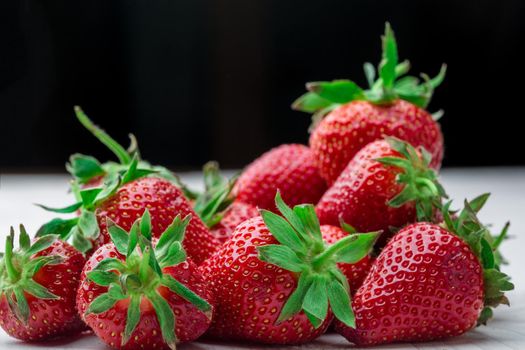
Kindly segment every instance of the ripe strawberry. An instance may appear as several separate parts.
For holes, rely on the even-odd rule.
[[[314,163],[312,153],[307,146],[296,144],[286,144],[272,149],[258,158],[245,169],[239,178],[233,191],[239,201],[247,203],[262,209],[275,210],[274,199],[277,189],[281,192],[284,200],[291,205],[295,205],[303,203],[311,203],[315,205],[326,189],[326,185]]]
[[[366,255],[359,261],[351,264],[347,263],[339,263],[338,267],[346,277],[349,283],[351,294],[355,293],[362,284],[364,280],[367,276],[373,263],[373,259],[370,255]],[[320,228],[324,242],[329,245],[335,244],[338,241],[346,237],[351,233],[356,233],[352,231],[349,232],[344,230],[343,228],[329,225],[322,225]]]
[[[375,69],[370,63],[366,63],[364,68],[370,88],[365,91],[349,80],[337,80],[330,82],[315,82],[307,84],[308,92],[295,101],[292,108],[314,114],[310,140],[310,146],[321,176],[331,185],[354,156],[362,147],[375,140],[381,139],[384,135],[395,136],[409,142],[415,146],[422,146],[432,154],[432,168],[439,169],[443,155],[443,138],[439,125],[428,112],[424,110],[430,101],[434,89],[443,81],[446,69],[444,65],[437,77],[430,79],[423,74],[425,81],[420,85],[417,77],[405,76],[409,69],[409,61],[398,63],[397,47],[393,31],[387,22],[383,42],[383,58],[378,68],[379,79],[375,81]]]
[[[409,144],[398,139],[390,137],[385,140],[374,141],[359,151],[343,171],[338,179],[325,193],[315,208],[321,224],[337,225],[341,219],[362,232],[377,230],[383,230],[382,244],[389,236],[391,227],[399,228],[410,222],[426,220],[433,220],[435,205],[439,207],[441,200],[446,194],[438,182],[436,173],[428,167],[430,161],[428,153],[423,150],[419,153]]]
[[[467,203],[466,208],[456,220],[452,220],[447,212],[444,227],[429,223],[419,222],[403,228],[385,247],[375,262],[368,276],[355,295],[352,306],[356,316],[356,328],[351,328],[336,321],[336,330],[350,341],[359,346],[366,346],[393,342],[426,341],[460,335],[474,327],[478,323],[485,323],[492,314],[491,308],[501,303],[508,303],[503,291],[511,290],[513,286],[506,275],[499,271],[499,267],[495,262],[494,252],[498,247],[485,239],[487,229],[479,223],[472,208]]]
[[[102,246],[93,254],[84,267],[77,296],[77,306],[82,318],[105,343],[117,349],[128,349],[175,348],[176,343],[194,340],[204,333],[210,324],[213,312],[212,295],[194,263],[187,259],[181,244],[185,229],[190,221],[188,216],[182,221],[178,215],[157,241],[152,242],[152,227],[148,211],[134,223],[129,233],[108,218],[108,224],[112,242]]]
[[[38,239],[31,244],[30,238],[21,224],[19,238],[20,246],[18,250],[13,250],[14,242],[14,232],[13,227],[6,241],[6,250],[0,262],[0,325],[10,336],[27,341],[37,341],[82,331],[85,326],[78,317],[75,305],[75,297],[79,282],[80,273],[85,262],[83,255],[67,243],[59,240],[57,236],[49,235]]]
[[[236,227],[241,223],[246,220],[259,215],[257,208],[249,204],[235,200],[235,196],[231,193],[236,181],[235,177],[230,180],[221,175],[218,163],[213,161],[205,164],[203,168],[204,186],[204,192],[196,194],[192,192],[194,201],[194,210],[208,227],[213,235],[219,243],[223,243],[229,238]]]
[[[346,324],[353,325],[353,316],[351,312],[348,281],[338,267],[337,263],[354,263],[363,259],[375,241],[376,233],[361,234],[348,236],[329,246],[323,242],[319,225],[312,205],[300,205],[291,210],[283,201],[278,193],[276,197],[276,205],[285,218],[263,209],[260,216],[250,219],[239,225],[230,240],[200,267],[216,296],[217,308],[216,317],[210,328],[210,336],[226,339],[239,339],[274,344],[300,344],[314,339],[325,331],[334,316]]]
[[[177,215],[191,215],[193,218],[187,230],[184,246],[192,260],[199,264],[215,251],[218,243],[204,224],[194,212],[182,190],[166,177],[167,170],[159,167],[152,167],[139,159],[135,152],[130,164],[110,165],[100,181],[100,174],[90,178],[91,171],[82,172],[78,169],[91,169],[92,165],[85,162],[86,158],[78,158],[76,164],[69,167],[77,170],[77,176],[72,188],[78,202],[67,207],[58,209],[40,206],[47,210],[60,213],[79,212],[79,217],[66,220],[58,218],[43,225],[36,235],[57,234],[64,240],[70,239],[73,245],[84,253],[92,252],[110,240],[105,224],[107,216],[126,230],[131,229],[133,222],[144,214],[145,209],[149,209],[153,223],[153,233],[156,238],[168,227]],[[124,152],[122,147],[117,144],[109,136],[92,124],[80,111],[79,119],[103,141],[122,152],[114,151],[118,154]],[[89,178],[87,183],[80,181]]]

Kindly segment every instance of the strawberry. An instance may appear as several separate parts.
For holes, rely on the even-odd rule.
[[[261,216],[250,219],[239,225],[224,246],[202,265],[201,269],[211,286],[216,298],[217,312],[209,332],[211,336],[226,339],[238,339],[273,344],[299,344],[313,340],[325,331],[334,316],[351,327],[354,323],[351,310],[348,281],[338,267],[337,263],[355,263],[367,255],[375,240],[377,233],[350,235],[329,246],[324,243],[313,205],[299,205],[292,210],[283,201],[278,193],[276,197],[276,206],[284,217],[262,209]]]
[[[27,341],[37,341],[75,333],[84,330],[84,325],[77,315],[75,304],[75,297],[79,282],[80,274],[86,260],[81,253],[65,242],[58,240],[57,236],[51,235],[37,239],[32,243],[22,224],[19,238],[20,246],[17,250],[13,250],[14,242],[14,232],[13,227],[6,241],[6,248],[5,253],[0,261],[0,325],[10,336]]]
[[[325,193],[317,205],[316,210],[321,224],[338,225],[341,219],[362,232],[377,230],[384,231],[381,241],[385,242],[392,227],[399,228],[410,222],[434,219],[435,207],[441,204],[441,197],[447,196],[437,180],[437,173],[428,167],[430,160],[429,154],[422,149],[419,153],[409,143],[390,137],[386,139],[372,142],[359,151],[343,171],[337,180]]]
[[[393,342],[426,341],[461,335],[478,324],[485,323],[492,314],[491,308],[501,303],[509,304],[504,292],[513,288],[508,276],[500,271],[493,252],[497,250],[497,244],[491,243],[486,239],[488,230],[479,223],[471,206],[467,202],[465,209],[454,221],[447,210],[443,226],[425,222],[419,222],[408,226],[399,231],[385,247],[374,263],[369,275],[354,296],[352,307],[356,316],[356,328],[351,328],[336,321],[336,330],[351,342],[359,346],[366,346]]]
[[[168,348],[175,349],[176,343],[194,340],[204,333],[210,324],[213,312],[213,298],[202,276],[193,262],[187,258],[181,244],[184,232],[190,220],[189,216],[182,220],[178,215],[159,239],[152,242],[152,223],[148,210],[143,216],[135,221],[129,233],[108,218],[108,230],[111,236],[112,242],[101,246],[89,259],[82,272],[80,285],[77,296],[77,306],[82,318],[93,330],[98,337],[111,347],[119,349]]]
[[[354,293],[362,284],[368,274],[373,262],[373,258],[369,255],[367,255],[357,262],[351,264],[347,263],[339,263],[338,267],[346,277],[349,283],[351,293]],[[348,231],[340,227],[328,225],[322,225],[320,228],[324,242],[327,244],[331,245],[342,239],[350,234],[355,232],[354,230]]]
[[[148,208],[154,224],[152,230],[154,236],[158,237],[171,223],[177,215],[186,216],[190,214],[193,218],[188,226],[185,237],[184,246],[192,260],[198,264],[211,255],[216,249],[218,243],[204,224],[195,213],[184,195],[183,190],[163,176],[163,171],[145,165],[135,153],[129,164],[110,169],[103,177],[103,183],[91,183],[96,177],[91,179],[87,187],[83,187],[78,179],[74,183],[73,190],[79,201],[65,208],[52,208],[40,205],[47,210],[60,213],[68,213],[79,212],[79,217],[65,220],[58,218],[43,225],[36,235],[41,236],[48,234],[59,234],[62,239],[71,241],[75,247],[85,253],[92,252],[102,245],[111,241],[106,226],[106,217],[110,217],[115,222],[127,230],[131,229],[133,222],[143,215],[144,211]],[[106,140],[108,136],[104,132],[102,140]],[[97,128],[97,136],[102,131]],[[84,122],[89,122],[86,116]]]
[[[224,243],[231,235],[237,225],[246,220],[260,214],[255,206],[235,200],[235,198],[231,192],[236,181],[235,177],[230,180],[221,175],[218,163],[212,161],[205,164],[203,168],[204,191],[196,195],[193,191],[195,201],[194,204],[194,210],[208,227],[213,235],[219,243]]]
[[[294,102],[291,108],[310,113],[314,113],[310,139],[310,146],[321,176],[331,185],[354,156],[362,147],[375,140],[381,139],[384,135],[395,136],[409,142],[415,146],[422,146],[430,152],[433,160],[432,168],[439,169],[443,154],[443,138],[439,125],[428,112],[424,110],[430,101],[434,89],[443,81],[446,69],[445,64],[438,75],[432,79],[423,74],[424,82],[420,85],[417,77],[405,76],[409,69],[409,61],[398,63],[397,46],[393,32],[387,22],[383,42],[383,58],[378,68],[379,79],[375,80],[375,70],[371,63],[365,63],[365,71],[370,88],[365,91],[350,80],[335,80],[331,82],[313,82],[306,85],[309,91]]]
[[[303,145],[295,144],[285,144],[268,151],[253,162],[243,171],[237,182],[233,191],[239,201],[253,205],[262,209],[275,210],[274,199],[277,189],[281,192],[284,200],[291,205],[295,205],[303,203],[316,203],[322,195],[326,189],[326,185],[314,163],[313,155],[309,148]]]

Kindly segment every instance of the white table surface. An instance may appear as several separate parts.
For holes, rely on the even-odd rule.
[[[381,349],[521,349],[525,349],[525,275],[522,270],[525,264],[525,168],[479,168],[477,169],[445,169],[442,174],[442,181],[449,195],[460,205],[465,197],[470,198],[484,192],[491,192],[492,196],[480,216],[483,221],[493,223],[498,230],[507,220],[511,220],[510,234],[513,238],[505,242],[502,251],[511,263],[504,270],[512,276],[517,289],[508,294],[512,307],[503,306],[495,310],[495,319],[486,327],[480,327],[460,337],[440,342],[413,344],[382,345]],[[44,203],[51,206],[60,206],[70,203],[71,199],[67,192],[67,177],[63,175],[0,175],[0,242],[3,242],[10,225],[16,226],[23,222],[30,233],[34,233],[40,224],[55,216],[32,205],[32,203]],[[107,349],[95,336],[83,335],[73,339],[65,339],[39,344],[26,344],[10,338],[0,329],[0,349],[84,349],[88,350]],[[299,348],[312,349],[344,349],[352,346],[337,334],[326,334],[316,341],[301,347],[285,347],[295,349]],[[181,349],[260,349],[268,347],[250,344],[222,344],[202,341],[181,345]],[[198,186],[200,179],[197,173],[180,174],[189,185]]]

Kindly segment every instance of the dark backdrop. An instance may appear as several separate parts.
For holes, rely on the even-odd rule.
[[[400,56],[411,60],[414,72],[436,74],[442,61],[450,65],[446,81],[437,91],[429,110],[445,109],[442,125],[446,140],[445,165],[453,166],[525,164],[522,139],[524,62],[522,54],[525,31],[525,4],[524,0],[356,1],[273,0],[145,1],[121,0],[80,1],[2,0],[0,8],[0,165],[4,169],[60,169],[71,152],[91,153],[103,159],[111,156],[75,120],[72,111],[73,104],[80,104],[92,118],[125,144],[128,132],[136,133],[145,159],[179,168],[196,168],[209,159],[217,159],[226,167],[242,166],[270,147],[286,142],[307,142],[308,115],[290,110],[289,105],[303,91],[305,81],[351,78],[363,85],[362,63],[367,60],[377,63],[380,55],[380,36],[386,19],[391,22],[398,38]]]

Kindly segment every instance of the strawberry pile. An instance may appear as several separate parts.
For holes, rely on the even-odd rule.
[[[130,147],[124,148],[89,119],[79,107],[74,108],[79,122],[114,153],[118,161],[100,162],[90,155],[74,154],[67,165],[73,202],[61,208],[40,207],[61,215],[42,225],[32,240],[22,225],[16,249],[14,229],[10,231],[0,262],[0,326],[12,337],[32,342],[89,331],[113,349],[175,349],[176,344],[205,338],[286,345],[306,344],[332,329],[357,346],[433,340],[457,336],[489,321],[496,306],[510,303],[504,293],[514,288],[509,277],[500,270],[506,262],[498,250],[507,235],[508,225],[496,236],[476,216],[489,197],[485,194],[464,202],[462,210],[453,210],[438,175],[443,155],[443,137],[435,116],[425,110],[435,89],[444,79],[445,66],[435,78],[408,76],[409,61],[399,62],[394,34],[387,23],[383,43],[383,56],[377,70],[367,62],[364,67],[369,86],[366,90],[349,80],[307,83],[307,92],[293,103],[295,109],[314,114],[309,145],[283,144],[263,154],[232,179],[222,176],[217,163],[211,161],[203,167],[204,190],[194,192],[167,169],[142,160],[133,134]]]

